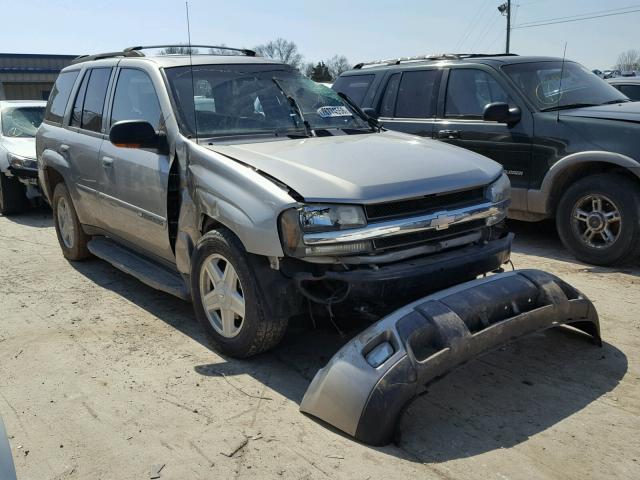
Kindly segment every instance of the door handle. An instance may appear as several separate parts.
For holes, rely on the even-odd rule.
[[[59,147],[59,153],[64,155],[65,154],[67,153],[70,147],[68,146],[70,145],[62,144]]]
[[[114,160],[113,159],[113,158],[107,156],[103,156],[102,159],[102,163],[103,167],[108,168],[112,166]]]
[[[461,131],[459,130],[439,130],[437,136],[442,139],[453,139],[460,138]]]

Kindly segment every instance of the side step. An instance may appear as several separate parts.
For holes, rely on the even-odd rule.
[[[142,282],[156,289],[173,295],[187,301],[191,299],[189,291],[183,279],[178,272],[174,272],[120,245],[106,237],[95,237],[87,243],[88,250],[97,257],[110,263],[115,267],[124,272],[133,276]]]

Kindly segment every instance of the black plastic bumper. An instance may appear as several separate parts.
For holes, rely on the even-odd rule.
[[[423,390],[425,385],[438,379],[456,367],[486,352],[526,335],[560,325],[569,325],[589,335],[596,344],[601,345],[598,316],[591,302],[578,291],[555,276],[538,270],[524,270],[499,274],[465,283],[423,298],[394,312],[373,325],[346,344],[314,378],[301,403],[301,410],[322,419],[367,444],[384,445],[391,440],[396,423],[405,405]],[[366,358],[368,354],[386,343],[392,348],[390,355],[376,368]]]

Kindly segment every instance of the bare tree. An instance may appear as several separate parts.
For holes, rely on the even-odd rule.
[[[640,50],[634,49],[630,49],[626,51],[619,54],[616,65],[615,67],[622,71],[640,70]]]
[[[221,43],[220,46],[222,48],[209,48],[209,53],[213,55],[233,55],[237,54],[237,52],[223,48],[227,46],[226,43]]]
[[[299,53],[297,45],[293,42],[280,38],[278,38],[263,45],[259,45],[254,48],[257,54],[261,56],[278,60],[297,68],[301,66],[303,56]]]
[[[342,73],[347,70],[351,69],[351,65],[346,57],[342,55],[335,55],[325,62],[333,81]]]
[[[187,45],[181,45],[179,46],[175,46],[167,47],[163,49],[158,53],[161,55],[188,55],[189,53],[194,54],[199,53],[197,48],[190,47]]]

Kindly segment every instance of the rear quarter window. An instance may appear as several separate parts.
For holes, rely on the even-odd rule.
[[[342,76],[337,79],[333,85],[333,89],[338,92],[344,93],[346,95],[353,101],[360,106],[361,106],[364,99],[370,87],[375,75],[371,74],[369,75],[362,75]]]
[[[60,124],[64,116],[65,110],[72,88],[79,73],[76,69],[75,71],[64,72],[59,75],[56,81],[53,89],[50,95],[45,115],[45,120],[54,123]]]

